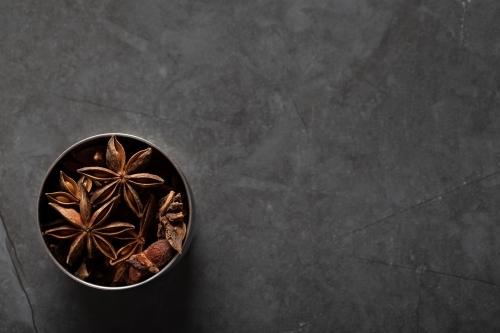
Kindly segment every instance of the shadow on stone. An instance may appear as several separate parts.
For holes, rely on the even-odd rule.
[[[193,259],[193,248],[195,244],[194,239],[190,249],[173,270],[166,275],[134,289],[119,291],[105,291],[93,289],[73,282],[68,291],[68,296],[80,303],[80,307],[83,311],[78,321],[83,324],[81,328],[87,331],[119,331],[124,332],[151,331],[156,330],[160,331],[173,330],[177,332],[189,331],[188,327],[191,315],[190,308],[192,281],[194,276]]]

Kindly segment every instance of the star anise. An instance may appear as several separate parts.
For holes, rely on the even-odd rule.
[[[144,247],[145,241],[144,235],[147,231],[149,227],[151,220],[155,217],[156,211],[156,203],[154,195],[150,195],[148,202],[144,208],[144,212],[141,218],[139,226],[139,232],[132,230],[127,231],[124,237],[120,237],[120,239],[125,240],[131,241],[117,251],[117,258],[114,260],[110,260],[110,265],[115,265],[128,259],[132,255],[142,252]]]
[[[185,214],[181,194],[171,191],[168,195],[160,200],[159,218],[160,222],[158,226],[157,238],[166,238],[171,245],[177,252],[182,253],[182,243],[185,237],[187,229],[184,220]]]
[[[114,274],[113,279],[111,283],[111,286],[118,286],[124,284],[126,281],[128,276],[128,272],[129,266],[126,262],[121,262],[121,263],[114,266],[113,265],[114,270]]]
[[[63,191],[54,192],[50,193],[46,193],[48,200],[52,202],[65,207],[76,206],[78,205],[80,199],[80,195],[78,189],[77,183],[70,177],[66,175],[63,171],[60,171],[60,181],[59,179],[60,186]],[[90,190],[92,186],[92,181],[86,177],[82,176],[79,181],[83,182],[84,185],[87,191],[91,191]]]
[[[109,240],[126,231],[134,228],[133,224],[120,222],[105,223],[110,214],[115,203],[119,196],[114,197],[92,214],[90,202],[87,191],[82,182],[78,182],[78,187],[80,199],[79,205],[80,212],[70,208],[65,208],[57,204],[51,203],[48,204],[58,211],[70,224],[58,227],[45,231],[45,235],[51,236],[60,239],[74,239],[70,247],[66,262],[70,265],[80,253],[86,243],[87,253],[88,258],[92,258],[94,247],[107,257],[111,259],[116,259],[116,251]]]
[[[108,143],[106,154],[106,163],[109,168],[99,167],[86,167],[76,170],[81,174],[86,176],[93,180],[106,183],[92,194],[91,201],[93,205],[97,205],[107,201],[115,195],[121,192],[129,208],[140,218],[143,212],[143,207],[139,196],[134,188],[136,186],[145,188],[162,185],[165,180],[155,175],[147,173],[134,173],[144,167],[149,163],[152,153],[152,149],[148,148],[140,151],[135,154],[126,162],[126,156],[124,148],[118,141],[115,136],[112,136]]]

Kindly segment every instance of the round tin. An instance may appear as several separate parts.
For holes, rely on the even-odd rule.
[[[63,152],[54,162],[49,169],[43,180],[38,196],[37,205],[37,223],[41,240],[45,249],[53,261],[63,272],[76,281],[89,287],[104,290],[122,290],[137,287],[145,284],[172,270],[174,266],[178,263],[187,252],[193,236],[194,208],[193,196],[187,180],[175,162],[157,146],[139,137],[131,135],[119,133],[106,133],[87,138],[73,145]],[[54,179],[58,177],[62,162],[72,153],[91,146],[106,145],[113,134],[121,141],[149,147],[153,148],[153,154],[159,154],[163,156],[170,165],[166,166],[170,168],[177,173],[178,178],[183,182],[182,186],[186,194],[188,210],[187,230],[182,250],[182,254],[177,253],[159,272],[138,283],[126,286],[113,287],[103,286],[85,281],[75,276],[56,260],[49,248],[48,244],[42,235],[42,225],[44,218],[44,205],[48,206],[48,202],[44,194],[46,193],[45,189],[48,179]]]

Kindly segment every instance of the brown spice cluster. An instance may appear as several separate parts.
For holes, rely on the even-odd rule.
[[[67,173],[79,174],[80,178],[76,181],[60,169],[59,182],[48,187],[58,189],[46,194],[48,205],[54,209],[60,217],[42,227],[51,251],[56,259],[78,278],[98,284],[116,286],[140,282],[149,276],[157,273],[178,253],[182,253],[182,248],[186,233],[186,212],[182,199],[185,194],[183,188],[177,190],[178,176],[174,172],[169,178],[169,184],[165,184],[164,177],[145,171],[155,163],[150,163],[153,155],[152,147],[138,151],[127,160],[125,150],[116,137],[112,135],[106,147],[98,146],[88,147],[76,153],[62,163]]]

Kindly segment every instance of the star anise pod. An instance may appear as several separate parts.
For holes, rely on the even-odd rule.
[[[113,281],[112,279],[111,286],[119,286],[123,284],[127,281],[129,265],[125,262],[121,262],[121,263],[114,266],[113,265],[114,270]]]
[[[132,255],[126,262],[130,265],[128,275],[128,284],[133,284],[138,282],[150,273],[155,274],[159,272],[159,269],[172,259],[175,255],[175,251],[166,239],[162,239],[155,242],[142,252],[141,253]]]
[[[160,222],[158,226],[158,230],[157,237],[160,239],[165,237],[177,252],[182,253],[182,243],[186,234],[186,225],[184,221],[185,214],[181,194],[172,191],[165,197],[160,200],[159,218]]]
[[[120,237],[120,239],[131,241],[117,251],[117,258],[114,260],[110,260],[110,265],[115,265],[126,260],[131,256],[138,253],[142,252],[144,247],[145,241],[144,235],[148,230],[151,220],[155,218],[156,210],[156,202],[154,196],[150,195],[148,202],[144,208],[144,212],[141,218],[139,226],[139,232],[132,230],[127,231],[124,237]]]
[[[79,277],[80,279],[84,280],[89,276],[92,271],[91,269],[89,273],[89,271],[85,262],[83,262],[80,266],[78,270],[75,272],[75,276]]]
[[[144,188],[162,185],[165,180],[155,175],[147,173],[134,173],[144,167],[149,163],[152,153],[152,149],[148,148],[140,151],[135,154],[126,162],[126,155],[123,147],[113,134],[108,143],[106,154],[106,163],[109,168],[99,167],[86,167],[76,170],[81,174],[86,176],[93,180],[107,184],[92,193],[91,201],[93,205],[97,205],[107,201],[118,193],[122,192],[126,203],[133,212],[140,218],[143,212],[143,207],[139,196],[134,188],[136,186]]]
[[[80,200],[79,204],[80,212],[70,208],[65,208],[57,204],[51,203],[48,204],[58,211],[70,224],[48,230],[43,234],[60,239],[74,239],[70,247],[66,262],[71,264],[86,244],[87,252],[87,257],[93,257],[93,248],[96,248],[107,257],[111,259],[116,259],[116,251],[109,240],[126,231],[134,228],[133,224],[120,222],[105,223],[111,212],[114,204],[119,197],[114,197],[92,214],[90,202],[87,191],[82,182],[78,182]]]
[[[60,186],[63,191],[54,192],[50,193],[46,193],[48,200],[59,205],[66,207],[77,206],[80,200],[80,195],[78,189],[77,183],[70,177],[66,175],[63,171],[60,171],[60,181],[59,179]],[[82,176],[79,181],[83,182],[86,189],[89,192],[92,187],[92,182],[88,177]]]

